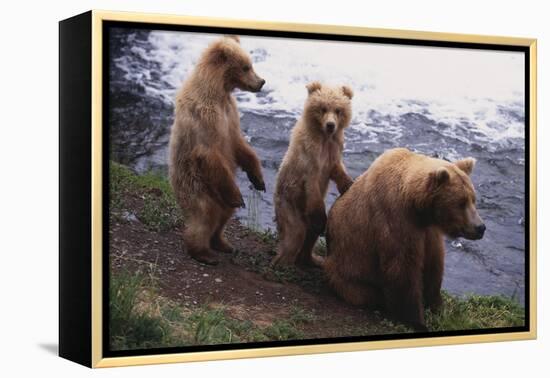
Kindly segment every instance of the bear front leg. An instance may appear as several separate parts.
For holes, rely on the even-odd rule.
[[[353,183],[353,179],[348,175],[342,162],[340,160],[333,168],[330,175],[330,179],[336,183],[338,191],[341,195],[345,193]]]
[[[222,156],[215,149],[199,148],[195,152],[195,157],[198,162],[201,176],[203,177],[208,191],[216,198],[220,200],[223,204],[231,208],[245,207],[245,203],[235,180],[233,172],[230,170]]]
[[[256,190],[264,191],[265,193],[266,188],[261,170],[261,166],[260,162],[252,148],[248,145],[245,140],[241,138],[237,143],[235,152],[237,164],[247,173],[247,177],[253,185]]]
[[[444,268],[444,242],[442,237],[435,232],[428,234],[425,246],[425,253],[423,273],[424,295],[424,304],[433,312],[439,311],[443,303],[441,294],[441,290]]]
[[[387,276],[385,279],[385,286],[383,290],[385,306],[389,314],[397,319],[410,326],[417,331],[428,331],[425,324],[422,291],[422,279],[420,270],[412,269],[407,272],[400,271],[398,276],[391,277]]]

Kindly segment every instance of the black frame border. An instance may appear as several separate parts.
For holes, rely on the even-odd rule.
[[[91,105],[92,93],[92,77],[91,73],[92,51],[92,12],[90,11],[59,22],[59,236],[59,324],[59,356],[90,367],[92,363],[92,305],[91,301],[92,277],[90,264],[92,253],[91,249],[92,195],[91,185],[92,143],[91,137],[92,113]]]

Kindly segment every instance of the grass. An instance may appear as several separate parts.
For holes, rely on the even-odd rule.
[[[285,318],[276,319],[266,326],[258,326],[250,320],[234,319],[223,305],[213,303],[199,308],[187,307],[174,303],[158,294],[155,277],[149,277],[140,273],[117,273],[111,277],[110,298],[111,322],[110,320],[111,345],[114,350],[140,349],[145,348],[196,345],[206,345],[291,340],[308,338],[307,327],[324,321],[323,317],[315,314],[305,308],[294,306],[290,308]],[[441,331],[491,328],[520,326],[524,324],[524,309],[512,300],[499,296],[470,296],[460,299],[443,292],[444,304],[442,311],[438,314],[426,313],[426,320],[429,331]],[[379,320],[369,324],[359,325],[345,335],[396,334],[413,332],[409,328],[399,323],[393,322],[378,314]]]
[[[458,298],[443,292],[443,297],[444,303],[442,309],[439,314],[426,313],[426,322],[429,329],[433,331],[440,331],[493,328],[523,326],[525,323],[525,309],[514,300],[503,296],[486,296],[470,295],[463,298]]]
[[[315,316],[304,309],[297,307],[291,307],[288,319],[277,319],[267,326],[262,327],[255,325],[252,321],[236,319],[229,316],[224,306],[214,305],[195,308],[181,306],[159,295],[155,281],[140,273],[121,272],[111,275],[110,290],[110,331],[111,349],[116,350],[138,349],[179,346],[223,344],[298,339],[305,337],[299,327],[316,320]]]
[[[140,275],[127,273],[122,273],[111,277],[109,298],[111,347],[115,350],[120,349],[137,349],[159,347],[167,343],[166,339],[169,331],[168,324],[158,317],[143,309],[139,311],[138,306],[142,295],[143,285],[143,279]]]
[[[229,316],[223,306],[217,306],[213,308],[207,307],[193,313],[187,320],[195,344],[217,344],[251,342],[300,339],[305,337],[301,329],[305,324],[313,322],[316,318],[313,314],[302,308],[295,306],[290,309],[288,318],[284,319],[276,319],[269,325],[261,327],[256,325],[251,320],[245,320],[235,319]]]
[[[169,183],[166,178],[157,172],[149,172],[142,175],[137,175],[128,168],[115,162],[110,162],[110,200],[111,212],[117,215],[116,219],[119,221],[126,221],[124,214],[134,214],[151,231],[162,232],[168,231],[177,227],[182,223],[182,218],[181,211],[175,199]],[[134,200],[135,204],[131,203],[132,198]]]

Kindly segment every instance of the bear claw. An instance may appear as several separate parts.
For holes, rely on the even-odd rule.
[[[262,178],[258,178],[250,174],[247,174],[248,177],[250,181],[253,185],[256,190],[265,192],[266,190],[265,182],[264,182]]]
[[[231,208],[246,208],[246,206],[244,201],[242,197],[241,195],[239,200],[230,201],[228,204]]]

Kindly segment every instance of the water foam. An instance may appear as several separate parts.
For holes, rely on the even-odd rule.
[[[305,85],[314,79],[331,84],[348,84],[354,89],[355,96],[353,100],[354,116],[352,127],[360,131],[370,128],[387,127],[386,132],[400,133],[400,116],[409,113],[422,114],[436,122],[452,126],[442,132],[455,137],[460,129],[466,126],[475,129],[474,137],[483,142],[490,143],[524,138],[524,53],[495,51],[343,42],[320,41],[263,37],[241,37],[241,46],[251,53],[256,71],[267,81],[262,95],[242,92],[236,93],[241,110],[274,116],[299,116],[307,94]],[[210,34],[155,31],[149,35],[151,50],[135,47],[132,52],[142,59],[160,66],[160,83],[146,70],[135,71],[130,60],[122,59],[116,63],[127,72],[127,78],[142,84],[151,95],[157,96],[172,104],[176,90],[190,73],[205,47],[218,36]]]

